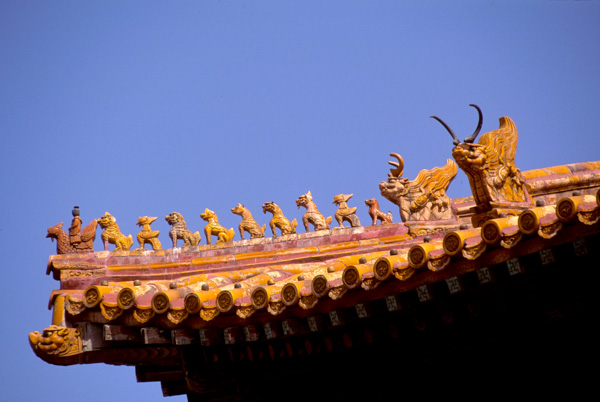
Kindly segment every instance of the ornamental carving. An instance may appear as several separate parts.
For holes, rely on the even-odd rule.
[[[255,221],[252,215],[249,210],[242,205],[243,204],[238,203],[238,205],[231,209],[232,213],[233,213],[242,217],[242,221],[239,226],[239,231],[241,239],[243,240],[245,239],[244,234],[245,231],[249,233],[252,239],[259,238],[264,238],[265,234],[266,224],[263,224],[262,227]]]
[[[519,169],[515,166],[514,161],[518,139],[518,133],[514,122],[508,117],[500,117],[499,122],[500,126],[497,130],[483,134],[477,144],[473,143],[482,126],[482,114],[480,109],[477,105],[471,104],[477,111],[480,118],[475,132],[461,143],[450,127],[442,120],[436,116],[430,116],[442,124],[448,131],[453,139],[454,146],[452,154],[458,165],[465,172],[468,177],[476,204],[482,210],[488,210],[492,209],[491,203],[504,202],[528,202],[528,196],[523,177]]]
[[[93,243],[96,236],[97,220],[93,220],[85,227],[81,230],[82,222],[79,216],[79,207],[75,206],[72,212],[73,216],[72,224],[69,228],[69,233],[62,229],[62,222],[52,227],[48,228],[46,237],[51,239],[51,241],[57,240],[57,254],[63,254],[81,252],[89,252],[93,251]]]
[[[41,334],[37,331],[29,333],[29,339],[30,345],[38,357],[48,362],[56,364],[74,364],[68,361],[73,359],[63,359],[73,356],[79,355],[82,351],[81,333],[79,329],[73,328],[68,328],[52,325],[44,330]]]
[[[223,243],[232,241],[235,234],[233,228],[228,230],[219,224],[218,219],[216,213],[206,208],[204,212],[199,216],[204,220],[208,222],[204,229],[207,242],[207,244],[211,244],[212,241],[211,236],[217,236],[217,243]]]
[[[309,232],[309,224],[312,224],[314,228],[314,231],[329,230],[329,227],[332,221],[332,217],[331,216],[326,219],[324,217],[318,210],[317,207],[312,198],[312,194],[309,190],[306,194],[302,195],[296,200],[296,204],[298,208],[305,207],[306,211],[302,218],[306,233]]]
[[[115,250],[119,250],[126,251],[130,249],[133,243],[133,239],[131,235],[126,236],[121,233],[115,218],[108,212],[105,212],[104,216],[98,219],[98,223],[104,230],[101,236],[104,243],[104,251],[108,250],[108,244],[110,243],[115,245]]]
[[[197,246],[201,239],[201,234],[197,231],[194,233],[187,229],[186,223],[183,217],[179,212],[173,212],[168,215],[164,218],[172,227],[170,231],[169,230],[169,235],[172,241],[173,248],[177,248],[177,240],[180,239],[184,241],[184,246]]]
[[[343,227],[343,222],[345,221],[349,223],[351,227],[357,227],[361,226],[359,219],[356,214],[356,207],[351,208],[347,206],[347,202],[354,194],[345,195],[347,194],[339,194],[334,197],[333,202],[338,208],[335,213],[335,218],[338,223],[340,228]]]
[[[146,243],[150,244],[153,250],[162,250],[161,244],[158,238],[159,231],[153,231],[150,226],[155,220],[156,222],[157,217],[152,217],[144,216],[138,218],[137,225],[142,227],[141,231],[137,234],[137,240],[140,246],[140,250],[143,250]]]
[[[393,217],[391,211],[386,214],[381,211],[378,202],[376,198],[372,198],[364,202],[368,207],[368,212],[372,220],[372,225],[375,226],[379,220],[382,224],[388,224],[393,222]]]
[[[393,203],[399,206],[399,210],[402,221],[423,221],[452,219],[454,215],[451,199],[446,195],[446,191],[457,172],[457,165],[449,158],[445,166],[421,171],[413,181],[401,177],[404,169],[404,160],[397,152],[389,155],[395,157],[399,162],[388,162],[396,168],[390,170],[387,182],[383,181],[379,184],[381,195]]]
[[[273,235],[273,237],[277,237],[276,227],[280,229],[282,237],[283,236],[292,234],[296,234],[296,230],[297,222],[295,218],[290,222],[283,214],[279,206],[273,202],[268,202],[263,204],[263,213],[269,212],[273,214],[273,218],[271,220],[269,224]]]

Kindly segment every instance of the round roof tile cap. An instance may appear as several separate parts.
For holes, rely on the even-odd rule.
[[[201,288],[204,291],[208,291],[210,288],[208,284],[203,284]]]
[[[396,249],[391,249],[390,251],[390,255],[398,255],[398,250]]]
[[[536,202],[536,206],[539,207],[545,206],[546,203],[545,200],[542,199],[538,199]]]
[[[329,273],[333,273],[335,271],[333,267],[329,266],[328,268],[327,266],[327,272]]]
[[[431,236],[428,235],[424,237],[423,241],[426,243],[432,242],[430,241],[432,240]]]
[[[243,286],[239,283],[235,283],[234,285],[234,289],[235,288],[237,289],[242,287]]]
[[[134,286],[141,286],[141,281],[139,280],[135,280],[133,283]]]
[[[468,225],[463,223],[463,225],[462,223],[459,227],[460,230],[465,230],[469,228],[469,226]]]
[[[365,264],[367,263],[367,259],[365,257],[361,257],[359,260],[360,265],[361,264]]]
[[[105,280],[101,282],[101,286],[108,286],[108,281]]]
[[[177,284],[173,282],[172,281],[169,285],[170,290],[171,289],[175,289],[177,288]]]
[[[269,279],[267,283],[269,285],[274,285],[275,283],[276,282],[272,279]]]
[[[581,191],[574,191],[573,194],[573,196],[580,196],[582,195]]]
[[[303,275],[299,275],[297,279],[299,280],[297,281],[301,281],[305,280],[305,277]]]

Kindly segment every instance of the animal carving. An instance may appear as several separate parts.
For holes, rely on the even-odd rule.
[[[51,239],[53,242],[56,238],[57,244],[57,254],[63,254],[81,252],[89,252],[93,251],[93,244],[96,234],[97,222],[94,218],[82,231],[79,237],[80,241],[76,242],[72,242],[68,233],[62,229],[63,222],[48,228],[46,237]]]
[[[380,219],[381,224],[387,224],[392,223],[393,217],[391,211],[385,214],[380,210],[378,202],[376,198],[371,198],[373,199],[366,200],[365,203],[368,207],[368,212],[371,217],[372,221],[372,225],[375,226]]]
[[[141,231],[138,233],[137,238],[141,250],[143,250],[146,243],[149,243],[152,247],[153,250],[162,250],[161,244],[158,238],[159,231],[155,231],[151,230],[151,224],[156,221],[157,217],[152,217],[144,216],[138,218],[137,225],[142,227]]]
[[[238,205],[231,209],[232,213],[242,216],[242,221],[239,226],[239,231],[241,239],[244,240],[244,231],[250,233],[252,239],[259,238],[263,238],[265,235],[266,223],[261,227],[254,219],[250,211],[241,204],[238,203]]]
[[[303,222],[306,232],[310,231],[309,230],[309,223],[313,225],[315,231],[328,230],[332,220],[331,216],[326,219],[324,217],[318,210],[316,204],[313,202],[311,192],[309,191],[305,194],[300,196],[296,201],[297,207],[300,208],[301,206],[306,208],[306,211],[302,218]]]
[[[334,215],[339,225],[339,227],[343,227],[343,221],[350,223],[351,227],[357,227],[361,226],[359,219],[355,213],[357,208],[355,207],[352,208],[348,207],[347,202],[354,194],[347,195],[343,194],[339,194],[334,197],[333,204],[339,206]]]
[[[176,212],[172,212],[164,218],[172,227],[170,231],[169,230],[169,235],[172,241],[173,248],[177,248],[177,240],[181,238],[184,242],[184,246],[197,246],[201,239],[201,234],[197,231],[194,233],[187,229],[186,223],[183,217],[180,213]]]
[[[217,215],[212,211],[206,208],[204,213],[200,215],[202,219],[209,223],[205,226],[205,233],[207,240],[207,244],[211,244],[211,235],[217,236],[217,243],[231,242],[235,234],[233,228],[228,230],[219,224]]]
[[[105,212],[104,216],[97,220],[99,224],[104,230],[101,236],[104,242],[104,250],[108,250],[108,244],[111,243],[115,245],[115,251],[120,250],[125,251],[130,249],[133,243],[133,240],[131,235],[126,236],[121,233],[118,225],[115,218],[109,213]]]
[[[454,146],[452,154],[457,163],[467,175],[472,189],[475,202],[480,209],[491,209],[491,203],[500,201],[517,202],[527,202],[528,197],[523,177],[519,169],[515,166],[514,161],[518,139],[518,133],[514,122],[508,117],[503,117],[499,119],[500,126],[497,130],[483,134],[480,139],[478,144],[473,143],[480,131],[482,124],[482,113],[478,105],[470,104],[478,111],[479,121],[475,132],[461,143],[450,127],[446,123],[436,116],[430,116],[442,124],[448,131],[453,139]]]
[[[268,202],[263,204],[263,213],[269,212],[273,214],[273,218],[271,220],[269,224],[273,234],[273,237],[277,237],[276,228],[279,228],[282,236],[285,235],[295,234],[296,230],[297,222],[295,217],[291,223],[283,214],[279,206],[273,202]]]
[[[413,181],[401,177],[404,167],[404,161],[399,154],[393,153],[389,155],[396,158],[399,162],[389,162],[394,168],[388,176],[388,182],[382,181],[379,185],[381,195],[393,203],[399,206],[400,213],[402,221],[423,221],[453,219],[452,200],[445,193],[449,185],[457,173],[457,167],[455,162],[449,159],[444,167],[437,167],[430,170],[422,170]]]

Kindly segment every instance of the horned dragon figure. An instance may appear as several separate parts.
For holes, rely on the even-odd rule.
[[[454,147],[452,151],[452,155],[460,167],[468,177],[475,201],[479,212],[490,211],[500,203],[506,205],[506,203],[529,203],[529,197],[524,183],[524,179],[520,171],[515,165],[514,161],[518,139],[517,129],[513,121],[508,117],[500,117],[499,122],[499,129],[483,134],[476,145],[474,141],[479,133],[482,126],[482,112],[477,105],[469,104],[477,110],[479,117],[479,121],[475,132],[461,143],[453,131],[443,120],[436,116],[431,116],[443,125],[453,138]]]
[[[404,160],[397,152],[389,155],[396,158],[399,162],[388,162],[395,169],[390,169],[387,182],[383,181],[379,184],[381,195],[393,203],[399,206],[399,210],[402,221],[423,221],[452,219],[454,215],[451,199],[446,194],[447,189],[457,172],[457,167],[453,160],[448,159],[445,166],[421,171],[413,181],[401,177],[404,169]]]

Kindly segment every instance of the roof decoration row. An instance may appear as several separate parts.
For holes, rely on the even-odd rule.
[[[558,233],[599,232],[597,225],[600,215],[600,161],[521,172],[514,164],[518,135],[514,122],[509,117],[501,117],[499,129],[483,134],[478,143],[474,143],[482,125],[482,112],[476,105],[471,105],[478,111],[479,120],[475,133],[461,142],[445,122],[434,116],[449,132],[454,140],[453,157],[443,166],[421,171],[413,181],[402,177],[405,162],[398,153],[390,154],[395,160],[386,181],[379,183],[380,195],[399,207],[402,223],[393,223],[392,213],[382,213],[376,198],[367,200],[371,226],[363,227],[350,202],[352,194],[338,194],[332,200],[339,207],[332,218],[320,213],[310,191],[297,198],[296,206],[306,208],[301,221],[307,233],[297,234],[298,222],[285,217],[280,207],[272,202],[263,203],[263,213],[273,214],[269,224],[273,237],[267,238],[267,225],[258,223],[241,203],[230,210],[242,218],[238,230],[242,241],[235,241],[235,231],[221,226],[215,212],[207,209],[199,215],[206,221],[204,235],[207,245],[199,246],[203,235],[188,228],[182,215],[174,211],[165,217],[171,228],[169,233],[172,249],[163,249],[158,232],[150,227],[157,217],[141,216],[136,223],[142,228],[136,237],[140,247],[133,251],[133,236],[122,234],[115,218],[108,212],[83,227],[78,206],[73,211],[73,221],[67,232],[62,229],[62,223],[48,229],[48,237],[57,240],[57,255],[50,257],[48,271],[61,281],[61,289],[52,292],[51,303],[54,308],[53,326],[41,333],[30,333],[30,342],[37,355],[49,361],[81,354],[81,333],[70,327],[75,322],[113,323],[136,327],[154,325],[164,328],[221,328],[236,320],[263,322],[288,310],[294,315],[347,300],[346,295],[392,287],[396,293],[412,289],[455,264],[472,268],[491,262],[490,258],[506,259],[508,250],[538,239],[552,241]],[[467,174],[474,196],[451,200],[445,193],[460,168]],[[93,244],[99,224],[105,251],[93,251]],[[330,229],[334,218],[339,227]],[[364,292],[366,299],[376,292]]]

